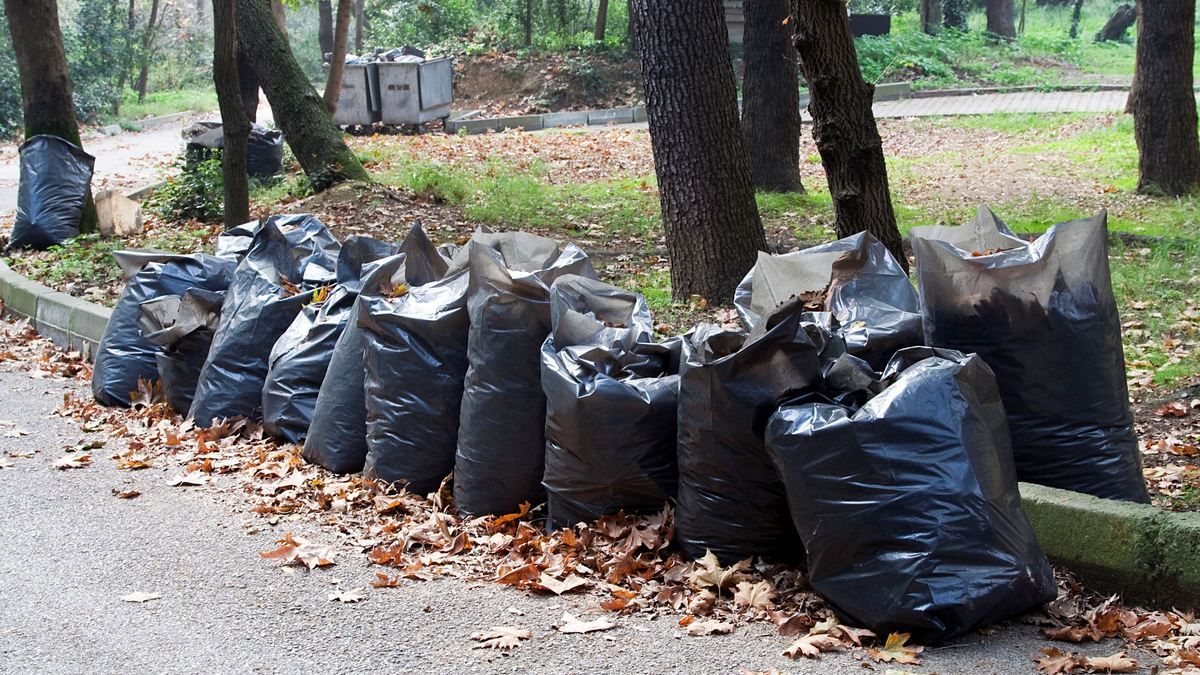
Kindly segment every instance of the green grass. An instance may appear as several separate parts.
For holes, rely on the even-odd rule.
[[[123,97],[119,115],[102,115],[101,120],[108,124],[115,123],[119,124],[148,117],[155,117],[184,111],[201,112],[215,111],[218,106],[215,91],[211,89],[197,89],[157,92],[149,93],[143,102],[138,103],[136,92],[126,91]]]
[[[1094,113],[996,113],[983,115],[957,115],[928,119],[935,128],[955,128],[994,131],[1009,134],[1016,134],[1032,130],[1053,130],[1074,122],[1094,117]]]

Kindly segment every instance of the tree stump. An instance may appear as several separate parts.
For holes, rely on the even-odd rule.
[[[1096,34],[1095,41],[1098,42],[1122,40],[1130,27],[1135,23],[1136,13],[1133,5],[1126,3],[1118,6],[1100,31]]]

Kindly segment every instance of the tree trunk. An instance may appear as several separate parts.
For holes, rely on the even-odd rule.
[[[797,69],[792,43],[792,23],[783,23],[791,13],[789,0],[753,0],[744,4],[745,22],[743,43],[744,63],[742,128],[746,138],[753,184],[759,190],[778,192],[803,192],[800,173],[799,141],[801,132]]]
[[[987,24],[986,31],[1006,40],[1012,40],[1016,38],[1015,16],[1015,9],[1013,0],[987,0]]]
[[[943,7],[944,27],[959,30],[965,32],[968,30],[968,18],[969,4],[968,0],[943,0],[942,6]]]
[[[129,0],[127,10],[127,18],[122,57],[122,65],[117,86],[117,95],[113,107],[113,115],[118,115],[122,100],[129,71],[132,67],[134,54],[133,49],[133,35],[136,29],[136,0]]]
[[[334,47],[334,21],[331,0],[318,0],[318,41],[322,59],[328,54],[332,54]]]
[[[606,26],[607,20],[608,0],[598,0],[596,20],[594,34],[594,40],[598,42],[604,41],[606,36]]]
[[[238,76],[235,0],[213,0],[214,43],[213,76],[220,109],[224,139],[222,158],[224,193],[224,222],[227,227],[232,227],[249,221],[249,198],[247,156],[247,146],[250,129],[250,122],[244,109]]]
[[[1118,6],[1105,24],[1095,37],[1095,41],[1099,42],[1108,41],[1118,41],[1124,39],[1126,33],[1136,20],[1136,12],[1133,6],[1127,3]]]
[[[281,0],[271,0],[270,6],[274,21],[285,38],[288,38],[288,33],[286,17],[286,10]]]
[[[4,5],[21,86],[25,139],[44,134],[56,136],[82,147],[74,107],[70,76],[61,32],[56,0],[5,0]],[[96,231],[97,215],[94,202],[89,192],[80,221],[80,233],[88,233]]]
[[[323,103],[293,56],[286,38],[274,22],[268,0],[237,0],[238,38],[250,56],[252,66],[272,108],[276,123],[283,132],[285,139],[316,191],[320,191],[345,180],[368,180],[368,176],[359,161],[346,145],[341,133],[325,111]]]
[[[363,46],[365,22],[365,0],[356,0],[354,7],[355,45],[355,54],[362,54],[363,50]]]
[[[259,82],[251,63],[251,57],[243,44],[239,41],[236,47],[236,56],[238,76],[238,82],[243,111],[251,123],[257,123],[257,111],[259,104]]]
[[[941,0],[920,0],[918,7],[919,16],[921,24],[921,30],[925,33],[931,35],[936,35],[941,30],[943,20]]]
[[[1182,196],[1200,188],[1200,141],[1197,128],[1197,108],[1193,90],[1193,72],[1195,0],[1177,0],[1169,2],[1138,0],[1135,72],[1129,103],[1134,118],[1135,136],[1139,153],[1139,192]]]
[[[673,0],[633,0],[631,10],[636,12],[637,37],[667,248],[670,257],[673,294],[677,300],[697,296],[724,304],[767,243],[757,209],[746,148],[739,126],[735,80],[721,0],[694,0],[685,6]]]
[[[1069,33],[1069,37],[1073,40],[1078,38],[1079,26],[1081,19],[1083,0],[1075,0],[1072,14],[1071,27]]]
[[[533,8],[534,0],[525,0],[524,14],[523,19],[524,39],[523,43],[525,47],[530,47],[532,43],[533,15]]]
[[[140,56],[140,63],[139,74],[136,85],[139,103],[144,101],[147,91],[149,66],[152,54],[153,45],[158,25],[158,12],[161,0],[152,0],[151,9],[142,39],[142,52]]]
[[[349,27],[354,9],[355,0],[338,0],[336,24],[332,54],[329,71],[323,97],[324,106],[328,114],[332,116],[336,110],[341,88],[348,45]]]
[[[882,144],[872,111],[873,87],[862,78],[843,0],[801,0],[794,4],[797,14],[795,45],[800,57],[800,68],[808,83],[811,97],[809,110],[813,118],[813,136],[823,163],[834,207],[836,234],[841,238],[866,230],[886,245],[902,266],[908,268],[891,201]]]

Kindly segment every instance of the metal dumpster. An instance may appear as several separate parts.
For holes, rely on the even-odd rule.
[[[399,56],[393,61],[377,62],[378,77],[379,107],[383,124],[423,124],[436,119],[449,117],[452,98],[452,60],[447,57],[425,60],[417,56]]]
[[[345,64],[337,106],[333,118],[337,125],[369,125],[380,120],[379,77],[377,63],[371,62],[349,63]]]

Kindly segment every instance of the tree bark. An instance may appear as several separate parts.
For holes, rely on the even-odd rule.
[[[743,43],[744,63],[742,127],[749,152],[751,176],[756,189],[774,192],[803,192],[800,171],[799,141],[801,132],[797,68],[792,43],[792,23],[784,23],[791,13],[789,0],[752,0],[744,4],[745,22]]]
[[[362,54],[365,29],[365,0],[356,0],[354,7],[355,45],[355,54]]]
[[[1003,39],[1012,40],[1016,38],[1015,15],[1015,8],[1013,0],[987,0],[986,14],[987,18],[987,31]]]
[[[334,43],[328,76],[323,96],[324,105],[327,113],[332,116],[336,110],[341,88],[348,46],[349,28],[355,6],[355,0],[338,0],[336,25],[334,39]]]
[[[271,0],[271,10],[275,23],[286,39],[288,35],[286,16],[286,10],[281,0]]]
[[[71,83],[57,8],[57,0],[3,0],[21,85],[25,139],[42,134],[57,136],[82,148],[74,107]],[[88,233],[96,231],[97,215],[94,200],[89,192],[80,221],[80,233]]]
[[[594,40],[598,42],[604,41],[606,36],[607,13],[608,7],[608,0],[598,0],[597,13],[594,34]]]
[[[1195,0],[1178,0],[1171,2],[1149,2],[1137,0],[1137,39],[1134,78],[1129,100],[1134,119],[1136,141],[1139,153],[1139,192],[1180,196],[1196,191],[1200,186],[1200,143],[1197,126],[1197,108],[1193,90],[1193,71]]]
[[[328,54],[333,53],[334,37],[334,21],[331,0],[318,0],[318,39],[322,59]]]
[[[1106,23],[1096,35],[1094,40],[1097,42],[1122,40],[1130,27],[1136,22],[1136,12],[1134,6],[1126,3],[1117,7]]]
[[[244,113],[252,124],[257,122],[257,111],[259,104],[259,82],[251,63],[251,56],[240,42],[236,45],[236,56],[240,96]]]
[[[1069,33],[1069,37],[1073,40],[1078,37],[1079,27],[1082,12],[1083,0],[1075,0],[1072,13],[1071,26]]]
[[[673,295],[677,300],[696,296],[725,304],[732,299],[734,289],[767,244],[755,201],[744,138],[740,132],[736,98],[736,86],[721,0],[694,0],[685,5],[671,0],[633,0],[631,10],[636,12],[637,41],[645,89],[647,111],[668,253],[670,258]]]
[[[250,129],[250,121],[243,106],[238,76],[235,0],[213,0],[214,43],[213,76],[221,114],[224,142],[222,152],[222,160],[224,191],[224,222],[227,227],[232,227],[249,221],[249,197],[247,155],[247,146]]]
[[[524,31],[524,39],[523,43],[525,47],[530,47],[532,43],[533,15],[533,8],[534,0],[525,0],[524,5],[523,27]]]
[[[968,13],[969,7],[968,0],[943,0],[942,6],[943,7],[944,27],[959,30],[965,32],[968,30]]]
[[[931,35],[935,35],[939,33],[943,23],[942,6],[941,0],[920,0],[918,7],[918,11],[921,24],[921,30],[925,33]]]
[[[119,75],[117,87],[117,95],[113,107],[113,115],[118,115],[122,100],[129,71],[132,67],[134,54],[133,47],[133,35],[136,29],[136,0],[129,0],[127,8],[127,19],[122,58],[122,67]]]
[[[143,34],[142,43],[142,51],[140,59],[139,75],[136,84],[139,103],[144,101],[147,92],[149,67],[152,54],[153,45],[158,26],[158,12],[161,0],[152,0],[151,9]]]
[[[320,191],[345,180],[368,180],[368,176],[359,161],[346,145],[341,133],[324,109],[323,103],[292,54],[287,40],[274,22],[268,0],[237,0],[238,39],[250,56],[252,66],[272,108],[276,122],[314,189]]]
[[[841,238],[866,230],[886,245],[904,269],[908,267],[891,202],[884,156],[872,109],[874,87],[862,78],[844,4],[841,0],[800,0],[794,4],[797,20],[795,45],[800,57],[800,68],[808,84],[811,98],[809,110],[813,118],[813,136],[823,163],[834,207],[836,234]]]

